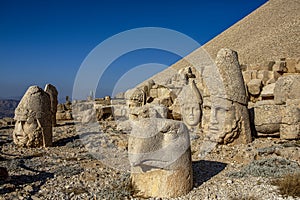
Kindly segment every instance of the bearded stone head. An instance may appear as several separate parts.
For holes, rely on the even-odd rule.
[[[52,146],[52,129],[51,104],[49,95],[37,86],[31,86],[24,95],[15,111],[15,115],[14,119],[16,120],[15,128],[13,132],[13,139],[15,144],[19,146],[30,147]]]

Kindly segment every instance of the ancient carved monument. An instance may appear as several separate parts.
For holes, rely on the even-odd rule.
[[[191,155],[190,142],[188,130],[182,122],[169,119],[149,118],[145,118],[134,122],[133,123],[132,131],[129,137],[128,146],[129,158],[131,165],[131,177],[134,190],[137,191],[137,195],[145,197],[175,197],[186,194],[192,189],[192,180]]]
[[[45,147],[52,146],[52,135],[51,104],[49,94],[37,86],[30,86],[24,95],[15,111],[15,117],[16,123],[15,128],[13,132],[13,140],[15,144],[19,146],[30,147]]]
[[[186,125],[188,128],[190,132],[199,132],[201,127],[202,109],[202,105],[203,103],[201,94],[194,81],[194,80],[189,79],[189,84],[184,86],[183,86],[182,90],[178,96],[177,100],[179,101],[180,106],[180,110],[183,121]]]
[[[129,118],[131,122],[131,132],[129,136],[128,147],[129,159],[131,166],[131,178],[133,187],[136,192],[136,195],[146,197],[176,197],[188,193],[192,187],[192,179],[191,156],[189,133],[185,124],[179,121],[168,119],[168,108],[166,105],[170,102],[170,91],[165,87],[158,85],[150,81],[147,85],[131,90],[126,93],[129,109]]]
[[[55,126],[56,124],[56,115],[58,102],[57,98],[58,96],[58,92],[56,88],[54,88],[56,87],[50,84],[48,84],[46,85],[44,90],[49,94],[51,103],[51,109],[52,121],[52,125]]]
[[[238,59],[237,53],[229,49],[221,49],[218,53],[217,57],[215,61],[221,80],[215,84],[215,88],[209,90],[209,95],[205,94],[203,98],[203,116],[202,123],[203,131],[207,140],[219,143],[219,144],[238,143],[247,143],[251,142],[251,134],[249,116],[247,106],[248,101],[247,98],[246,91]],[[214,77],[211,77],[211,81],[214,81]]]

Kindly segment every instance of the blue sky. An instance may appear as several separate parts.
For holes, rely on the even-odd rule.
[[[43,88],[46,83],[51,83],[56,86],[62,100],[67,95],[72,96],[73,83],[77,72],[81,64],[89,53],[101,42],[114,35],[130,29],[142,27],[161,27],[175,30],[187,35],[202,45],[241,19],[266,2],[266,0],[228,0],[194,1],[190,0],[182,1],[172,1],[154,0],[150,1],[134,0],[110,0],[96,1],[88,0],[34,1],[0,0],[0,97],[5,98],[22,96],[29,85],[38,85]],[[115,61],[100,81],[96,96],[110,95],[114,86],[119,78],[127,71],[137,64],[160,63],[166,66],[175,62],[181,58],[170,53],[152,49],[148,50],[132,52]]]

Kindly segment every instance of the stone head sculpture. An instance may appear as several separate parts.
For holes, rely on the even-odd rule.
[[[189,80],[189,84],[183,87],[183,88],[180,94],[179,94],[178,98],[180,105],[182,118],[184,122],[189,129],[192,129],[199,126],[201,124],[202,110],[202,103],[203,103],[201,94],[194,81],[195,80]]]
[[[245,86],[239,64],[237,53],[229,49],[221,49],[218,53],[215,61],[221,80],[217,84],[210,88],[209,95],[204,95],[203,102],[203,116],[202,123],[203,131],[207,139],[222,144],[233,143],[246,143],[251,142],[251,136],[249,116],[247,107],[248,101]]]
[[[52,135],[51,104],[49,95],[43,90],[37,86],[30,86],[21,100],[15,111],[15,115],[14,119],[16,120],[15,128],[13,132],[13,140],[15,144],[19,146],[30,147],[43,147],[52,146]]]
[[[169,119],[155,118],[146,118],[133,122],[132,132],[129,137],[128,146],[129,159],[131,166],[131,177],[134,188],[139,191],[140,195],[147,197],[174,197],[185,194],[190,191],[192,184],[191,154],[189,134],[186,126],[182,122]]]
[[[129,108],[128,109],[129,113],[128,114],[129,119],[135,120],[138,118],[138,114],[139,108],[146,104],[146,96],[145,91],[144,91],[140,88],[133,88],[135,89],[128,90],[125,95],[125,96],[127,100],[127,104]]]
[[[50,84],[48,84],[46,85],[44,90],[48,93],[50,97],[51,107],[52,123],[53,126],[57,125],[56,124],[56,115],[58,102],[57,98],[58,96],[58,92],[56,88],[54,88],[56,87]]]

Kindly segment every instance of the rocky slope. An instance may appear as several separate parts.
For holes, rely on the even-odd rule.
[[[218,51],[222,48],[228,48],[238,52],[240,64],[257,64],[263,62],[270,61],[282,58],[296,58],[300,57],[300,5],[300,1],[296,0],[271,0],[266,3],[232,26],[211,40],[201,47],[163,71],[150,78],[161,84],[178,70],[186,67],[192,64],[203,62],[203,53],[206,51],[213,61],[214,60]]]
[[[0,119],[6,117],[13,117],[14,115],[14,111],[17,106],[19,102],[19,100],[14,100],[10,99],[6,100],[2,99],[1,101],[0,99]]]

